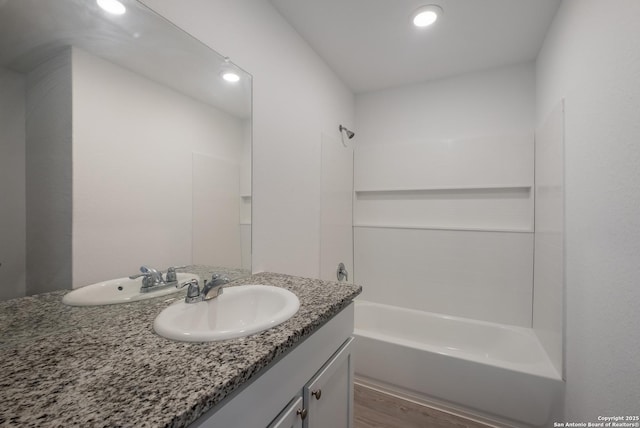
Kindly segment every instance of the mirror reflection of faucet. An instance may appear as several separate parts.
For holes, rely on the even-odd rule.
[[[186,268],[186,266],[178,266],[176,267],[170,267],[167,269],[166,276],[166,282],[170,285],[175,285],[177,288],[177,277],[176,270],[181,270]]]
[[[173,287],[181,288],[178,283],[176,270],[185,268],[186,266],[169,267],[164,278],[162,272],[144,265],[140,267],[140,274],[133,275],[129,276],[129,279],[135,279],[143,276],[140,292],[144,293],[166,288]]]

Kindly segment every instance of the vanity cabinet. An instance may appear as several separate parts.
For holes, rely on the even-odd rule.
[[[354,305],[351,303],[321,327],[270,366],[266,367],[262,373],[239,390],[232,394],[193,423],[189,427],[221,428],[351,428],[353,417],[353,363],[352,354]]]
[[[350,338],[316,374],[305,386],[268,428],[351,428],[353,419],[353,377],[352,344],[354,339]]]
[[[301,394],[294,398],[291,402],[276,419],[275,421],[270,424],[268,428],[303,428],[303,420],[306,419],[307,411],[303,404],[303,398]]]
[[[334,356],[303,389],[303,395],[305,408],[308,412],[307,417],[304,422],[304,428],[323,428],[327,427],[342,428],[348,428],[352,427],[353,411],[353,374],[352,343],[354,339],[350,338]]]

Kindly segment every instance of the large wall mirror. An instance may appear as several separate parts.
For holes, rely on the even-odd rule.
[[[165,270],[169,266],[202,264],[251,271],[251,76],[214,51],[136,1],[122,0],[120,10],[105,11],[96,0],[0,0],[0,300],[79,286],[136,273],[141,264]]]

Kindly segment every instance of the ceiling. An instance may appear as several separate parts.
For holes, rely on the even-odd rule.
[[[237,72],[244,77],[236,84],[230,85],[218,76],[225,59],[219,54],[134,0],[121,0],[127,7],[127,12],[120,16],[108,14],[99,8],[94,1],[80,0],[0,0],[0,66],[19,73],[28,73],[40,64],[57,55],[66,47],[74,46],[184,94],[227,112],[232,115],[243,119],[251,116],[251,76],[236,67]]]
[[[284,17],[355,93],[372,91],[474,71],[530,61],[535,59],[561,0],[270,0]],[[410,16],[418,7],[436,3],[445,11],[433,26],[419,29],[410,24]]]

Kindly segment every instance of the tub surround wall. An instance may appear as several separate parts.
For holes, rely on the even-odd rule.
[[[286,21],[268,1],[224,1],[192,0],[186,3],[169,0],[144,0],[143,2],[197,38],[233,60],[237,64],[250,72],[253,76],[253,204],[252,247],[253,270],[257,272],[265,270],[312,277],[319,277],[320,245],[320,217],[321,133],[339,139],[338,123],[352,128],[354,120],[354,96],[327,65]]]
[[[534,153],[533,134],[439,141],[425,140],[419,143],[358,146],[355,167],[355,226],[385,226],[468,230],[507,231],[531,233],[533,229],[533,173]]]
[[[475,319],[529,327],[531,323],[533,237],[531,233],[515,233],[416,229],[374,228],[356,227],[355,232],[355,242],[359,250],[355,253],[356,281],[366,284],[362,296],[364,300],[408,308],[459,316]]]
[[[544,123],[561,100],[565,98],[565,185],[566,367],[565,415],[560,414],[558,420],[596,422],[599,415],[637,415],[640,398],[638,362],[640,351],[639,271],[640,249],[640,167],[640,130],[638,126],[640,90],[640,1],[620,0],[610,7],[603,8],[602,2],[591,0],[563,0],[537,60],[537,123]]]
[[[191,210],[191,236],[187,242],[191,244],[191,263],[204,264],[215,262],[223,266],[241,267],[240,193],[239,186],[240,169],[237,161],[228,161],[214,156],[197,153],[192,153]]]
[[[503,323],[531,327],[533,274],[533,185],[534,143],[533,139],[535,94],[534,65],[529,63],[376,92],[357,95],[356,105],[358,141],[355,146],[354,221],[356,281],[366,284],[363,299],[411,308]]]
[[[535,229],[533,326],[537,335],[559,374],[563,376],[564,306],[564,144],[564,103],[560,102],[536,132],[536,140]]]
[[[25,76],[7,69],[0,67],[0,139],[0,208],[0,229],[2,236],[2,244],[0,248],[0,300],[24,296],[26,291],[26,231],[25,146],[26,85]]]
[[[72,280],[72,167],[72,78],[71,51],[69,47],[57,56],[40,65],[27,74],[26,156],[26,293],[30,295],[68,287]]]

